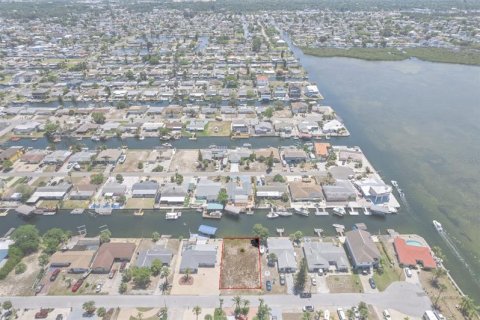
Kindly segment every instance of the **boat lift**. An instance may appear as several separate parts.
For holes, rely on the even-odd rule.
[[[87,230],[85,225],[80,225],[82,226],[77,226],[77,231],[80,236],[85,237],[87,233]]]

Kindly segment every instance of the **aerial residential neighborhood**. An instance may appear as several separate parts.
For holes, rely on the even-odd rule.
[[[442,184],[434,184],[435,170],[443,170],[453,183],[463,181],[457,197],[467,203],[475,202],[462,193],[476,178],[448,174],[450,147],[441,152],[427,146],[428,139],[440,139],[457,128],[406,139],[419,130],[401,116],[422,122],[422,129],[438,119],[437,111],[421,117],[421,106],[411,112],[409,106],[423,100],[416,91],[430,88],[422,72],[457,75],[465,71],[441,72],[434,68],[475,68],[479,65],[480,7],[448,0],[397,3],[393,1],[369,0],[364,3],[297,0],[290,2],[280,0],[233,2],[227,1],[77,1],[0,2],[0,319],[204,320],[305,320],[478,319],[476,263],[466,248],[476,238],[452,203],[442,206]],[[377,93],[390,86],[400,86],[403,75],[420,81],[410,95]],[[386,80],[369,88],[366,80],[369,73]],[[405,98],[404,110],[384,110]],[[358,67],[365,81],[348,73]],[[368,89],[374,98],[363,98]],[[432,183],[435,193],[423,183]],[[392,129],[400,122],[403,130]]]

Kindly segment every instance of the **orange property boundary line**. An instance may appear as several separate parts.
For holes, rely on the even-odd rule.
[[[258,246],[258,261],[259,271],[258,269],[259,277],[259,286],[255,287],[222,287],[221,283],[223,268],[224,243],[226,242],[222,241],[222,249],[220,267],[219,288],[221,290],[255,290],[262,289],[262,273],[260,246],[260,239],[257,237],[224,237],[223,240],[246,240],[246,239],[250,240],[254,240],[258,241],[259,245]]]

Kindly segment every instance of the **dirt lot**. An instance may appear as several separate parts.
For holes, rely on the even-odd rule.
[[[260,279],[259,253],[257,247],[252,246],[251,239],[224,239],[222,254],[222,261],[220,277],[220,288],[237,288],[242,289],[257,288],[261,286]]]
[[[87,209],[89,205],[90,201],[86,200],[65,200],[62,205],[62,209],[71,209],[80,208]]]
[[[25,272],[21,274],[17,275],[14,270],[8,275],[6,279],[0,281],[0,294],[5,296],[10,295],[33,295],[34,293],[33,286],[35,282],[36,277],[41,269],[38,264],[38,260],[39,252],[26,257],[21,261],[26,264],[27,268]]]
[[[123,164],[119,164],[115,167],[114,172],[143,172],[143,169],[138,169],[138,163],[141,162],[145,162],[148,157],[150,153],[150,151],[146,150],[142,151],[136,150],[128,150],[126,154],[126,159],[124,163]]]
[[[277,269],[276,265],[272,267],[269,267],[267,262],[266,255],[261,256],[262,266],[262,286],[265,292],[265,293],[272,294],[285,294],[287,291],[287,286],[285,285],[280,285],[278,269]],[[266,280],[270,280],[272,284],[272,290],[269,292],[266,291]]]
[[[184,150],[177,150],[175,154],[172,159],[170,166],[167,171],[174,172],[178,169],[179,173],[185,172],[189,172],[196,171],[197,162],[198,158],[198,150],[182,149]]]
[[[363,292],[362,286],[359,278],[355,275],[330,275],[326,278],[327,280],[327,284],[329,289],[331,293],[359,293]]]
[[[149,209],[153,208],[155,200],[156,199],[150,198],[131,198],[127,200],[125,207],[127,209]]]

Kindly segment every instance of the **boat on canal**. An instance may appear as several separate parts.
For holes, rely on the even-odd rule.
[[[338,216],[344,216],[346,215],[346,211],[345,208],[341,207],[334,207],[333,209],[333,213],[337,215]]]
[[[204,218],[211,219],[221,219],[223,214],[222,212],[217,210],[218,211],[213,211],[211,212],[205,211],[202,213],[202,217]]]
[[[301,207],[303,208],[296,208],[295,207],[294,212],[300,215],[307,216],[309,216],[309,212],[307,208]]]
[[[436,220],[433,220],[432,222],[435,228],[438,232],[443,232],[444,230],[442,224]]]
[[[176,212],[172,210],[171,212],[167,212],[165,218],[167,220],[176,220],[181,217],[182,214],[181,211]]]

